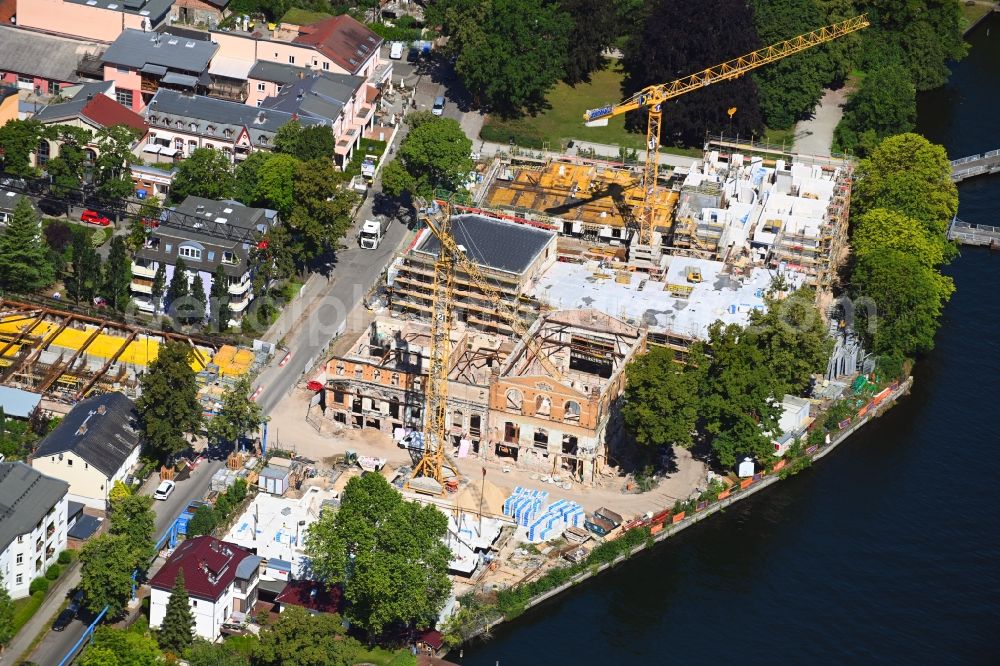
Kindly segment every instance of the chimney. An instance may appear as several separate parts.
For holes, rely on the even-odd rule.
[[[106,414],[107,410],[105,405],[101,404],[96,410],[98,415],[102,415]]]

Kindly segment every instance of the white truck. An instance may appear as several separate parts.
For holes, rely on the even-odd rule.
[[[388,226],[388,221],[386,218],[366,219],[358,233],[358,240],[361,248],[371,250],[377,249],[383,239]]]

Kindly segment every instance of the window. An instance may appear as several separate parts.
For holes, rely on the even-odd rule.
[[[19,565],[23,564],[23,555],[22,553],[18,553],[16,557],[16,564]]]
[[[233,130],[228,128],[223,131],[223,133],[224,137],[229,138],[231,138],[233,134]]]
[[[196,608],[197,606],[197,600],[195,599],[191,599],[192,606]]]
[[[325,70],[329,70],[330,68],[329,62],[323,62],[322,65],[322,69]]]
[[[523,401],[523,396],[519,390],[511,389],[506,394],[507,409],[519,411],[521,410]]]
[[[294,56],[290,55],[289,54],[288,59],[289,64],[295,64],[295,60]]]
[[[34,77],[29,75],[23,75],[19,74],[17,77],[18,83],[26,84],[30,85],[34,83]]]
[[[47,140],[41,139],[36,152],[37,162],[38,166],[44,165],[48,162],[50,155],[50,146]]]
[[[47,86],[48,84],[48,92],[54,95],[60,93],[60,82],[53,80],[49,80]]]
[[[178,255],[181,257],[200,261],[202,256],[202,251],[198,248],[187,246],[181,246],[178,250]]]
[[[258,100],[256,103],[256,105],[258,108],[262,106],[262,101],[264,100]]]
[[[23,575],[21,574],[17,574],[16,577],[16,584],[18,585],[22,585],[23,583]]]
[[[261,82],[257,84],[257,90],[261,92],[262,92],[266,91],[266,84],[263,82]]]
[[[133,92],[130,90],[116,89],[116,99],[118,103],[128,108],[131,108],[133,104]]]
[[[23,535],[19,535],[17,539],[18,544],[19,543],[23,543],[24,537]]]
[[[236,261],[234,253],[230,251],[223,251],[222,255],[222,259],[223,263],[234,264],[236,263]]]
[[[71,459],[67,459],[67,464],[68,466],[72,466],[73,464],[73,460]]]
[[[172,252],[172,244],[166,244],[165,249],[166,253],[168,253],[168,254]]]

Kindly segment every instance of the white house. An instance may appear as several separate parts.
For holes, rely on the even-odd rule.
[[[21,462],[0,463],[0,571],[3,575],[3,584],[13,599],[28,596],[31,580],[44,575],[47,568],[57,561],[58,555],[67,546],[67,493],[69,486],[66,482],[44,475]]]
[[[200,536],[185,541],[178,546],[164,565],[151,580],[150,626],[157,629],[162,623],[178,573],[183,570],[185,584],[195,621],[195,635],[213,641],[220,635],[222,624],[230,620],[235,613],[250,615],[257,600],[258,571],[261,558],[236,545],[208,536]]]
[[[77,404],[53,432],[42,441],[35,453],[31,463],[33,467],[43,473],[69,483],[69,499],[105,511],[110,491],[116,481],[125,479],[138,462],[141,446],[134,403],[122,393],[114,392],[89,398]]]

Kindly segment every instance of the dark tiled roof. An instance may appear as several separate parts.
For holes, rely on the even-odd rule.
[[[72,101],[47,106],[35,116],[37,120],[47,123],[55,122],[77,117],[82,117],[102,127],[109,127],[117,125],[123,125],[145,132],[146,124],[142,116],[130,110],[103,94],[93,95],[91,99],[81,91]]]
[[[451,233],[457,244],[464,247],[468,258],[478,265],[520,275],[554,237],[555,232],[478,215],[460,215],[451,218],[452,224]],[[432,233],[427,233],[416,250],[437,256],[439,249],[438,240]]]
[[[329,586],[319,582],[303,580],[294,580],[289,582],[275,600],[278,604],[298,606],[315,613],[341,613],[343,606],[343,601],[340,588],[336,586]]]
[[[77,404],[53,432],[42,441],[35,454],[37,458],[71,451],[110,478],[118,471],[134,449],[140,445],[140,436],[137,429],[137,415],[132,401],[121,393],[114,392],[88,398]]]
[[[172,589],[178,573],[183,568],[186,588],[190,596],[211,601],[217,601],[235,578],[240,563],[247,557],[255,557],[246,550],[237,545],[208,536],[200,536],[185,541],[177,547],[171,556],[150,582],[151,587],[168,591]]]
[[[105,63],[139,69],[148,64],[161,66],[178,71],[199,73],[204,71],[220,46],[210,41],[187,39],[179,36],[131,29],[125,29],[105,52],[102,58]]]
[[[300,34],[293,42],[311,46],[351,74],[357,73],[372,54],[383,42],[382,38],[351,16],[345,14],[337,16],[300,28]]]
[[[340,117],[344,109],[364,83],[365,78],[351,75],[323,73],[314,73],[306,77],[285,85],[278,95],[266,99],[261,103],[262,108],[273,109],[295,114],[302,118],[312,118],[334,122]]]
[[[148,18],[154,27],[162,21],[173,4],[174,0],[64,0],[76,4],[85,4],[93,6],[94,2],[100,7],[131,14],[140,14]]]
[[[82,541],[87,539],[95,533],[100,527],[101,523],[101,519],[90,515],[82,515],[79,519],[67,532],[67,536],[74,539]]]
[[[44,517],[67,493],[69,486],[66,482],[44,475],[25,464],[20,462],[0,463],[0,553],[18,536],[30,533]]]
[[[312,74],[315,71],[309,68],[262,60],[258,60],[249,71],[248,78],[257,80],[273,82],[284,85],[296,81]]]
[[[82,42],[31,32],[3,24],[0,28],[0,61],[5,71],[31,75],[63,82],[79,80],[76,71],[81,57],[86,53],[98,52],[99,48],[96,43]]]

